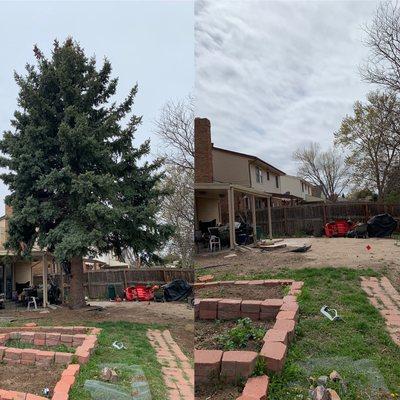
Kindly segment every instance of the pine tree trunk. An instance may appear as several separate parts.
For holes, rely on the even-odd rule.
[[[71,309],[77,309],[85,307],[86,305],[83,283],[84,274],[83,276],[83,266],[82,257],[77,256],[71,259],[71,269],[70,292],[70,299],[69,304]]]

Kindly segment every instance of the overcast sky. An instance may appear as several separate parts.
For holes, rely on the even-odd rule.
[[[311,141],[319,141],[325,149],[332,144],[333,135],[346,113],[351,113],[354,100],[365,100],[366,93],[374,88],[360,79],[358,68],[368,53],[362,42],[365,35],[361,27],[373,17],[377,3],[356,1],[250,1],[244,2],[202,1],[195,4],[195,35],[197,116],[210,118],[213,141],[216,146],[256,155],[288,173],[295,174],[297,167],[292,160],[292,153],[299,146]]]
[[[137,144],[151,137],[153,154],[160,148],[157,138],[152,135],[154,128],[153,123],[164,103],[171,99],[181,99],[193,90],[194,75],[193,34],[194,15],[192,2],[173,1],[115,1],[111,2],[81,1],[22,2],[18,1],[6,2],[0,0],[0,42],[1,46],[0,79],[0,134],[10,127],[9,121],[16,107],[17,87],[13,79],[13,70],[23,73],[26,62],[34,63],[32,49],[35,42],[48,56],[54,39],[64,40],[70,34],[84,47],[88,55],[96,55],[100,63],[106,55],[112,63],[114,76],[119,76],[118,101],[127,95],[131,87],[137,82],[139,87],[134,113],[143,116],[143,123],[137,134]],[[3,202],[7,189],[0,182],[0,213],[4,211]]]

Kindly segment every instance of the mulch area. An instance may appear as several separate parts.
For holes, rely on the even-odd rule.
[[[195,400],[235,400],[239,397],[241,393],[241,389],[239,387],[227,385],[228,386],[216,385],[218,386],[210,385],[206,385],[208,386],[196,387]]]
[[[228,298],[235,299],[258,300],[262,300],[276,298],[284,298],[284,287],[280,285],[273,286],[259,285],[238,285],[233,284],[233,285],[208,286],[201,288],[195,288],[195,298]]]
[[[196,320],[195,325],[195,349],[200,350],[209,350],[222,349],[218,339],[221,335],[226,333],[229,330],[237,325],[237,321],[220,321],[200,320]],[[247,346],[236,350],[254,351],[259,352],[262,346],[262,342],[253,340],[252,339],[247,342]],[[253,321],[253,326],[255,327],[269,329],[273,326],[273,322],[263,321]]]
[[[15,390],[21,392],[34,394],[43,396],[43,388],[49,388],[52,395],[56,383],[60,380],[62,372],[66,367],[54,365],[50,367],[25,366],[21,365],[16,366],[0,363],[0,389],[7,390]]]

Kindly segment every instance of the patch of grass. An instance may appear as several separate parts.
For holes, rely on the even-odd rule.
[[[98,345],[87,364],[82,366],[76,383],[70,393],[70,400],[91,400],[90,394],[82,387],[87,379],[96,379],[100,380],[100,365],[104,363],[119,363],[129,365],[140,365],[142,368],[149,383],[153,400],[162,400],[166,399],[166,390],[161,371],[161,366],[158,362],[154,350],[151,346],[146,336],[147,328],[156,329],[160,326],[152,325],[139,324],[124,322],[104,322],[95,325],[103,329],[99,337]],[[130,384],[130,376],[121,370],[119,377],[119,384],[128,388]],[[117,350],[112,347],[113,341],[119,341],[124,343],[126,350]],[[86,325],[94,326],[93,322]]]
[[[264,336],[266,332],[266,329],[255,326],[250,318],[244,318],[238,320],[235,326],[220,336],[218,340],[220,345],[222,349],[226,351],[233,350],[237,350],[246,347],[249,340],[261,341]]]
[[[379,276],[373,269],[358,270],[333,268],[293,270],[284,269],[274,274],[262,273],[251,276],[240,276],[240,279],[252,279],[287,278],[305,281],[305,285],[299,298],[300,310],[300,321],[296,330],[296,338],[290,347],[284,370],[280,375],[271,375],[269,400],[280,400],[307,399],[310,383],[308,374],[299,364],[315,359],[324,359],[339,360],[339,365],[329,364],[317,367],[311,372],[315,376],[329,374],[333,369],[337,369],[347,383],[347,392],[337,387],[341,400],[385,399],[388,395],[383,393],[371,397],[371,382],[364,369],[352,367],[353,363],[362,363],[366,359],[382,375],[387,386],[395,399],[399,399],[400,387],[400,348],[394,344],[386,330],[384,321],[380,314],[369,302],[360,285],[360,276]],[[325,305],[337,309],[344,322],[332,322],[321,315],[320,308]],[[227,272],[224,279],[230,280],[238,277]],[[349,365],[340,364],[340,360],[350,360]]]
[[[64,344],[62,344],[55,346],[38,346],[31,343],[22,342],[21,340],[15,339],[9,339],[5,344],[6,347],[10,347],[24,349],[37,349],[47,351],[63,352],[70,353],[75,353],[76,349],[72,347],[69,347]]]

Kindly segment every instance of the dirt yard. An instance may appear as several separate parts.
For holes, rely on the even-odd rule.
[[[195,348],[200,349],[213,350],[217,349],[222,350],[237,350],[254,351],[259,352],[262,346],[262,342],[251,337],[243,347],[236,347],[232,344],[233,348],[225,349],[223,344],[227,341],[223,336],[229,331],[237,326],[237,321],[220,321],[200,320],[196,320],[195,339]],[[275,321],[252,321],[252,327],[261,331],[263,337],[267,330],[268,329],[272,328]]]
[[[0,375],[1,389],[10,390],[17,390],[21,392],[26,392],[38,395],[39,396],[43,396],[43,389],[48,388],[50,389],[50,394],[52,394],[55,386],[61,376],[64,367],[54,365],[50,367],[37,367],[20,365],[16,366],[10,365],[3,365],[0,369]]]
[[[285,268],[298,269],[309,267],[315,268],[324,267],[371,268],[385,273],[397,288],[400,288],[400,269],[399,265],[400,255],[400,247],[395,245],[396,239],[379,239],[375,238],[367,239],[333,238],[297,238],[283,240],[289,247],[268,252],[263,252],[258,249],[240,252],[224,252],[197,256],[196,263],[202,273],[213,274],[217,277],[231,273],[236,275],[243,276]],[[297,246],[301,246],[304,244],[312,244],[311,250],[306,253],[292,253],[287,251]],[[369,244],[370,250],[366,249]]]
[[[149,324],[159,324],[167,327],[184,352],[190,355],[193,351],[193,321],[194,313],[193,308],[184,303],[167,303],[143,302],[139,303],[133,302],[127,302],[119,303],[104,301],[90,302],[91,307],[81,310],[71,310],[67,308],[60,308],[43,313],[31,311],[29,312],[22,309],[12,310],[0,310],[0,320],[4,317],[13,317],[21,320],[21,324],[30,321],[38,322],[39,319],[41,324],[46,324],[47,322],[52,325],[69,325],[73,324],[80,325],[90,325],[91,322],[120,321]]]

